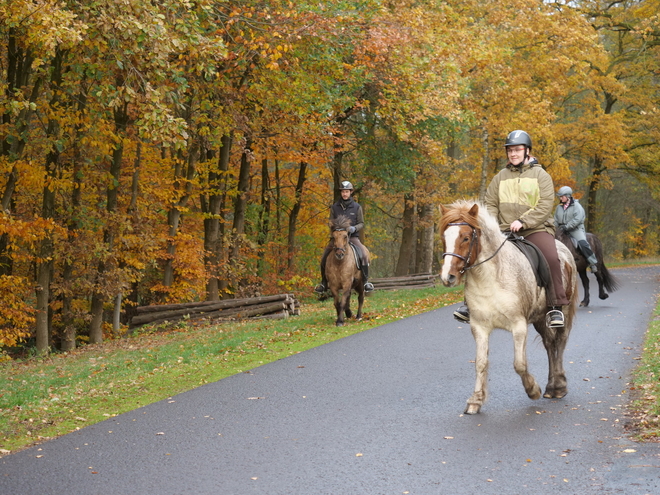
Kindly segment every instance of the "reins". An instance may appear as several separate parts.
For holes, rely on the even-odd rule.
[[[466,222],[458,222],[454,223],[450,223],[447,225],[452,226],[467,225],[471,227],[472,231],[472,236],[471,238],[467,257],[465,257],[455,253],[446,252],[442,254],[442,258],[448,255],[456,257],[464,261],[464,266],[459,272],[461,274],[494,258],[509,239],[512,233],[508,233],[506,237],[502,243],[492,255],[481,261],[472,265],[469,265],[470,259],[472,254],[473,246],[477,239],[477,229],[468,223]]]

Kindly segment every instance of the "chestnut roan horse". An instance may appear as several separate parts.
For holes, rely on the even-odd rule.
[[[565,246],[557,241],[565,292],[571,303],[563,308],[565,319],[565,327],[551,328],[546,323],[547,303],[545,289],[538,286],[534,270],[525,255],[501,232],[497,221],[487,210],[485,205],[471,201],[457,201],[448,208],[441,206],[442,217],[440,227],[444,249],[441,279],[445,286],[457,286],[465,273],[465,299],[470,311],[470,325],[476,345],[476,381],[473,395],[468,399],[465,414],[477,414],[487,398],[489,336],[496,327],[512,332],[514,347],[514,368],[521,378],[528,397],[534,400],[541,398],[541,390],[535,379],[528,371],[526,348],[528,325],[532,324],[541,337],[547,352],[549,367],[548,380],[543,396],[547,398],[563,398],[567,393],[567,384],[563,363],[563,356],[576,311],[578,295],[576,269],[573,258]]]
[[[347,216],[341,215],[329,222],[333,243],[333,253],[326,259],[325,270],[329,288],[334,298],[334,304],[337,314],[336,326],[344,326],[344,313],[347,319],[352,317],[352,312],[350,308],[350,300],[352,289],[358,293],[358,310],[356,317],[359,321],[362,317],[362,309],[365,296],[362,273],[358,266],[357,257],[349,241],[349,234],[348,229],[351,224],[350,220]],[[369,260],[369,253],[365,246],[366,253],[365,258]]]

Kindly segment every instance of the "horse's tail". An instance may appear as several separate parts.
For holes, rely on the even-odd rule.
[[[610,293],[616,290],[620,287],[620,283],[609,271],[605,265],[603,257],[604,255],[602,243],[596,235],[589,233],[587,237],[598,260],[597,268],[601,276],[601,281],[606,291]]]
[[[610,293],[620,288],[620,283],[618,279],[612,275],[606,267],[604,262],[600,262],[598,266],[598,270],[600,273],[603,285],[607,292]]]

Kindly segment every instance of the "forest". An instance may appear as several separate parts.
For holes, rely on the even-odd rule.
[[[660,248],[660,0],[625,1],[459,0],[0,0],[0,141],[0,348],[30,342],[41,353],[120,336],[136,306],[215,300],[290,292],[309,296],[319,279],[318,263],[328,237],[328,214],[341,180],[350,180],[367,219],[364,242],[373,254],[372,277],[437,272],[436,223],[438,206],[460,198],[480,198],[493,175],[507,163],[502,144],[508,132],[524,128],[534,139],[534,153],[558,186],[571,186],[587,212],[587,229],[602,238],[607,256],[618,259],[656,256]]]

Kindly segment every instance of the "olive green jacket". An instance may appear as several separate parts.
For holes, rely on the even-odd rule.
[[[523,237],[539,231],[546,231],[554,236],[555,230],[553,213],[554,205],[554,185],[551,177],[533,157],[530,162],[517,167],[510,164],[499,172],[492,180],[487,190],[485,200],[488,211],[497,218],[502,231],[508,231],[511,223],[518,219],[523,223],[523,229],[517,233]]]

